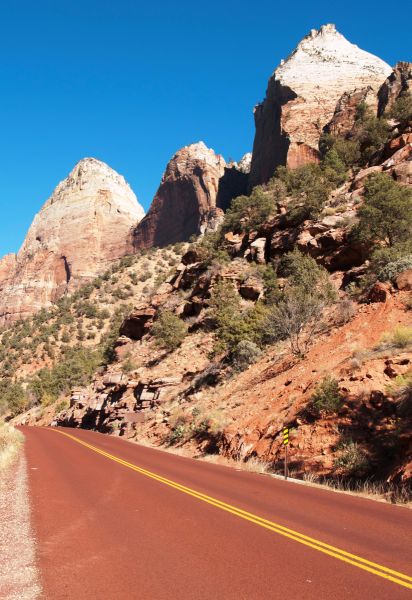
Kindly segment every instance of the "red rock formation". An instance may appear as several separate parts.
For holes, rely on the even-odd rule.
[[[0,323],[25,317],[50,304],[66,292],[72,290],[101,273],[114,261],[133,251],[131,233],[132,227],[144,214],[133,192],[123,178],[105,164],[91,157],[79,162],[67,178],[60,183],[33,221],[22,247],[17,255],[8,255],[0,261]]]
[[[345,92],[351,94],[355,91],[370,87],[376,93],[392,69],[378,58],[362,50],[350,43],[331,25],[325,25],[318,30],[314,30],[300,42],[296,49],[275,71],[269,81],[265,101],[255,108],[255,119],[256,129],[250,178],[250,186],[266,182],[273,175],[277,165],[286,165],[292,168],[318,160],[318,142],[324,128],[332,119],[337,103]]]
[[[232,198],[246,191],[247,176],[237,168],[226,164],[224,158],[208,148],[202,141],[182,148],[172,158],[168,164],[148,213],[135,229],[134,236],[134,248],[162,247],[174,243],[188,240],[193,234],[198,235],[206,229],[209,222],[216,222],[216,208],[227,208]]]
[[[356,119],[357,109],[360,103],[365,103],[376,112],[378,100],[374,90],[369,85],[368,87],[360,90],[356,90],[351,93],[345,92],[339,100],[336,106],[334,114],[330,122],[325,128],[325,132],[330,133],[336,136],[346,136],[352,129]]]
[[[378,95],[379,102],[378,109],[378,115],[381,116],[386,112],[390,110],[394,103],[401,93],[407,91],[411,92],[412,88],[412,63],[408,62],[399,62],[388,77],[379,90]]]

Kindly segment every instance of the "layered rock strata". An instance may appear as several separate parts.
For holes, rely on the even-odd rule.
[[[375,94],[392,71],[390,66],[380,59],[350,43],[336,30],[334,25],[326,25],[317,30],[313,30],[299,44],[290,56],[279,65],[269,80],[265,100],[254,109],[256,130],[249,185],[253,186],[268,181],[278,165],[286,165],[291,168],[295,168],[306,163],[318,160],[318,143],[325,126],[330,122],[334,114],[337,103],[344,93],[353,94],[355,90],[363,90],[369,88]]]
[[[145,218],[139,223],[134,232],[134,248],[162,247],[177,242],[187,241],[191,236],[203,233],[208,227],[208,223],[216,220],[216,209],[227,209],[232,198],[245,192],[247,188],[247,174],[235,166],[227,165],[225,159],[208,147],[202,141],[185,147],[178,151],[169,162],[149,211]]]
[[[80,161],[65,180],[60,183],[34,219],[18,255],[8,255],[0,261],[0,323],[22,318],[37,311],[101,273],[113,262],[133,251],[131,231],[134,224],[144,216],[144,212],[126,181],[106,164],[93,158],[87,158]]]

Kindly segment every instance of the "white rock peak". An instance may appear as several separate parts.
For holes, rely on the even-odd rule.
[[[381,59],[351,43],[341,34],[337,31],[334,24],[322,25],[319,30],[314,29],[306,36],[302,40],[286,60],[282,61],[274,73],[275,78],[283,84],[292,88],[296,93],[304,95],[308,88],[319,88],[329,84],[336,84],[340,80],[345,80],[347,86],[352,79],[354,89],[370,84],[375,79],[381,83],[392,71],[391,67]]]
[[[139,221],[144,215],[144,211],[131,188],[124,178],[107,164],[94,158],[87,157],[79,161],[65,179],[58,184],[53,193],[43,206],[40,212],[50,209],[53,204],[65,202],[70,202],[70,199],[76,199],[79,193],[83,199],[89,197],[94,200],[101,198],[103,201],[105,197],[104,191],[116,200],[119,209],[130,214]]]
[[[212,164],[218,166],[222,165],[225,166],[226,162],[222,155],[216,154],[212,148],[208,148],[202,140],[184,147],[177,152],[175,156],[188,155],[190,158],[205,161],[209,164]]]

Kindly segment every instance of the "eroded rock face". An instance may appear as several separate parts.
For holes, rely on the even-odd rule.
[[[378,109],[378,115],[381,116],[392,108],[395,101],[402,92],[412,92],[412,63],[408,62],[399,62],[388,77],[379,90],[378,95],[379,102]]]
[[[363,102],[376,113],[378,101],[377,95],[371,86],[368,87],[360,90],[355,90],[353,93],[345,92],[338,101],[335,110],[334,114],[330,122],[325,126],[325,132],[330,133],[335,136],[344,136],[351,132],[355,122],[357,113],[358,106]]]
[[[182,148],[172,158],[168,164],[159,187],[147,215],[137,226],[134,233],[134,242],[135,248],[161,247],[174,243],[188,240],[193,234],[198,235],[206,229],[217,208],[225,209],[230,203],[231,198],[245,192],[247,185],[247,174],[227,164],[222,156],[217,154],[203,143],[199,142]]]
[[[71,291],[104,271],[112,262],[133,251],[131,228],[145,215],[131,188],[121,176],[104,163],[92,158],[87,158],[80,161],[65,180],[60,183],[34,219],[18,255],[8,255],[0,261],[0,323],[23,318],[56,300],[63,294]]]
[[[251,186],[266,182],[273,175],[277,165],[286,165],[292,169],[309,162],[318,161],[318,142],[324,128],[332,119],[337,103],[344,93],[353,94],[355,90],[363,90],[369,88],[376,94],[379,88],[391,72],[391,67],[380,59],[350,43],[336,30],[334,25],[326,25],[317,30],[313,30],[302,40],[294,51],[275,71],[269,81],[265,100],[255,108],[255,119],[256,129],[250,178]]]

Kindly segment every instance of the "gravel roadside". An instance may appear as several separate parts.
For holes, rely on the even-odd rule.
[[[41,590],[39,574],[36,564],[36,557],[35,542],[30,521],[30,507],[28,491],[27,466],[23,448],[19,455],[8,468],[0,471],[0,599],[5,600],[32,600],[41,598]]]

